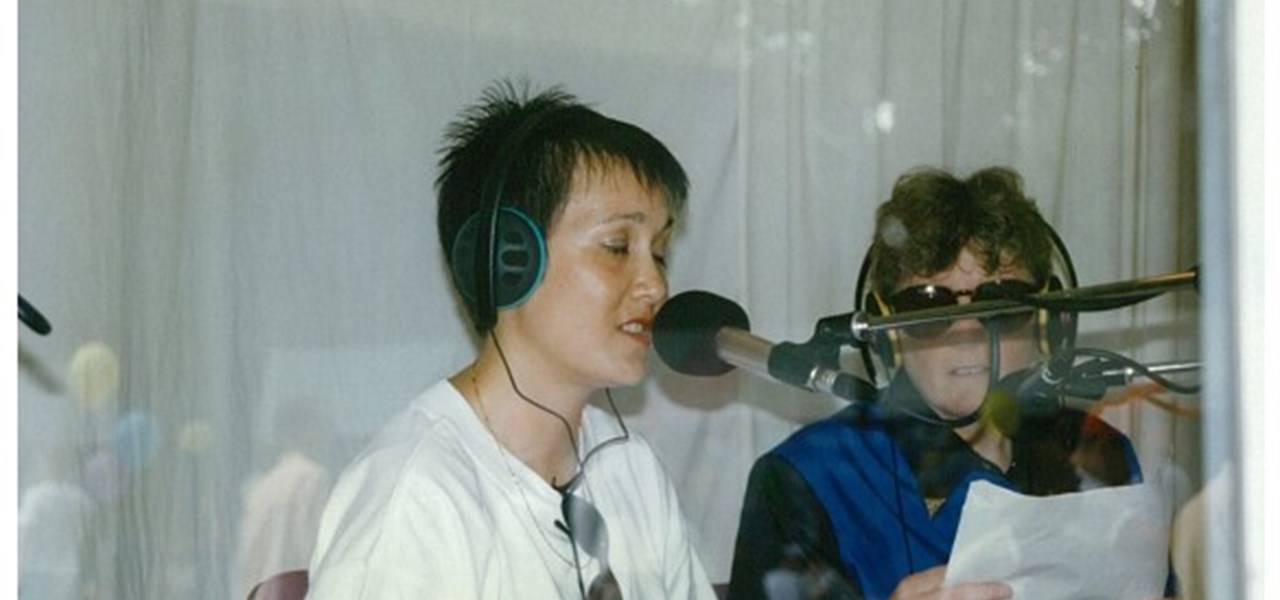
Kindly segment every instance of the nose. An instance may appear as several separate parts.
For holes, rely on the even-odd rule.
[[[655,258],[650,256],[640,260],[632,285],[632,293],[634,297],[645,301],[651,305],[656,306],[662,303],[667,297],[668,291],[665,271]]]
[[[950,337],[953,343],[963,343],[969,341],[986,341],[986,329],[979,319],[972,317],[966,317],[957,319],[953,321],[948,331]],[[961,304],[967,303],[969,299],[961,300]]]
[[[971,318],[963,318],[953,321],[951,329],[953,333],[959,333],[968,332],[972,330],[982,330],[982,324],[978,319],[970,317]],[[965,292],[957,292],[956,299],[957,305],[966,305],[973,302],[973,291],[967,291]]]

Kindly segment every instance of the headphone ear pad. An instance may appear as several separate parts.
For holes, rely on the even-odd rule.
[[[1042,355],[1048,356],[1060,351],[1071,348],[1074,344],[1077,324],[1074,313],[1067,311],[1057,311],[1045,309],[1036,311],[1036,332],[1039,349]],[[1062,282],[1057,276],[1050,276],[1045,291],[1052,292],[1064,289]]]
[[[518,306],[529,298],[542,280],[547,260],[546,242],[540,228],[524,213],[514,208],[501,207],[497,216],[495,249],[491,265],[476,265],[480,244],[490,244],[487,233],[482,231],[488,224],[483,212],[470,217],[459,230],[451,253],[450,262],[455,284],[460,293],[473,309],[485,310],[489,307],[476,307],[479,285],[493,274],[494,288],[491,293],[494,311]]]
[[[882,365],[887,369],[897,369],[901,363],[901,352],[897,329],[886,329],[871,334],[868,344],[880,359]],[[872,292],[867,294],[863,304],[868,314],[873,317],[886,316],[893,314],[890,306],[882,300],[878,294]]]
[[[496,285],[494,292],[495,304],[499,310],[518,306],[528,300],[541,282],[545,272],[547,253],[545,238],[537,225],[521,211],[510,208],[501,208],[497,228],[497,248],[495,256]]]

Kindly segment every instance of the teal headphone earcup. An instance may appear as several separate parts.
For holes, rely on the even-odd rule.
[[[484,213],[472,216],[460,229],[452,249],[450,263],[456,286],[465,300],[481,315],[496,315],[496,311],[519,306],[532,295],[543,278],[547,253],[545,239],[539,227],[521,211],[506,206],[498,210],[494,239],[490,239],[485,229],[489,222]],[[493,256],[488,265],[478,264],[481,244],[493,244]],[[488,285],[493,281],[489,296],[492,300],[492,306],[476,306],[481,296],[480,286]]]

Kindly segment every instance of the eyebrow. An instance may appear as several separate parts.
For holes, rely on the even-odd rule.
[[[624,213],[609,216],[599,221],[600,225],[608,224],[620,221],[627,221],[641,224],[647,222],[647,213],[640,211]],[[674,217],[669,216],[661,231],[665,231],[671,229],[675,222]]]

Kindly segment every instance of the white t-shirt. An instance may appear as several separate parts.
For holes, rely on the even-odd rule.
[[[459,392],[446,380],[428,389],[382,431],[338,480],[324,513],[310,567],[311,600],[381,600],[435,598],[580,598],[579,577],[568,536],[554,524],[561,519],[561,494],[499,445]],[[714,593],[690,542],[674,490],[649,445],[633,432],[628,441],[607,445],[587,461],[585,479],[574,493],[589,499],[603,517],[608,533],[608,562],[626,599],[715,598]],[[591,406],[584,413],[580,446],[584,452],[623,433],[612,415]],[[601,565],[579,545],[578,556],[583,581],[589,586]]]

